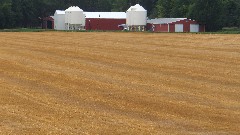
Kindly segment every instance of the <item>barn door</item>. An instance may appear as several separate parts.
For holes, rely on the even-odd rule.
[[[183,24],[175,24],[175,32],[183,32]]]
[[[53,22],[51,21],[47,21],[47,29],[53,29]]]
[[[190,32],[199,32],[199,24],[190,24]]]

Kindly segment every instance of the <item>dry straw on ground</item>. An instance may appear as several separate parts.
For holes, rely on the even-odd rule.
[[[75,33],[53,32],[45,32],[41,33],[0,33],[0,134],[185,134],[240,134],[240,35],[163,34],[139,33]]]

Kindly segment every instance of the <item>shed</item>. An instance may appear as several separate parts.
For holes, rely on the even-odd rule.
[[[86,30],[121,30],[121,28],[117,26],[126,23],[126,13],[124,12],[84,12],[86,20],[85,26]]]
[[[155,32],[205,32],[205,25],[201,24],[194,20],[186,18],[159,18],[155,19],[147,20],[147,29],[152,31]]]
[[[61,10],[56,10],[54,16],[54,29],[57,30],[65,30],[65,11]]]
[[[42,28],[45,29],[53,29],[54,27],[54,17],[52,16],[48,16],[50,17],[46,17],[42,19]]]

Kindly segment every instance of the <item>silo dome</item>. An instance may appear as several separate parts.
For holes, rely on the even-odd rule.
[[[73,29],[73,30],[78,29],[82,29],[79,27],[85,27],[85,16],[82,9],[81,9],[77,6],[73,6],[69,7],[69,8],[65,10],[65,18],[66,30]]]
[[[132,6],[128,9],[126,15],[127,13],[127,25],[132,26],[143,26],[143,25],[145,26],[147,22],[147,10],[146,10],[141,6],[138,4],[134,5],[136,6]]]

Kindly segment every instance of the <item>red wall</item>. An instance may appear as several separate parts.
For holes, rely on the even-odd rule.
[[[175,32],[175,24],[171,24],[173,23],[169,24],[169,32]]]
[[[205,32],[205,25],[200,25],[199,32]]]
[[[153,25],[155,26],[154,31],[168,32],[168,24],[161,24],[157,25]]]
[[[151,23],[147,23],[146,28],[147,30],[151,30],[152,26],[152,24]]]
[[[152,28],[152,25],[156,26],[154,28],[154,32],[168,32],[168,24],[152,24],[148,23],[147,26],[147,30],[152,30],[153,26]]]
[[[52,22],[52,29],[54,29],[54,19],[53,18],[49,16],[50,17],[47,17],[43,18],[42,24],[42,28],[45,29],[47,29],[47,22],[50,21]]]
[[[174,22],[170,24],[174,24],[172,27],[171,26],[170,32],[175,32],[175,23],[176,24],[183,24],[183,32],[190,32],[190,24],[199,24],[197,22],[189,19],[184,19],[186,20],[182,20],[175,22]]]
[[[169,32],[175,32],[175,24],[183,24],[183,32],[190,32],[190,24],[198,24],[198,22],[188,19],[184,19],[186,20],[182,20],[175,22],[169,24]],[[154,27],[154,32],[168,32],[168,24],[154,24],[155,28]],[[205,25],[198,25],[200,26],[199,31],[200,32],[205,32]],[[147,24],[147,29],[150,30],[152,29],[152,24],[147,23],[149,24]]]
[[[86,18],[86,22],[85,26],[86,30],[122,30],[122,28],[119,28],[118,25],[122,24],[126,24],[126,19],[104,19],[90,18]]]

